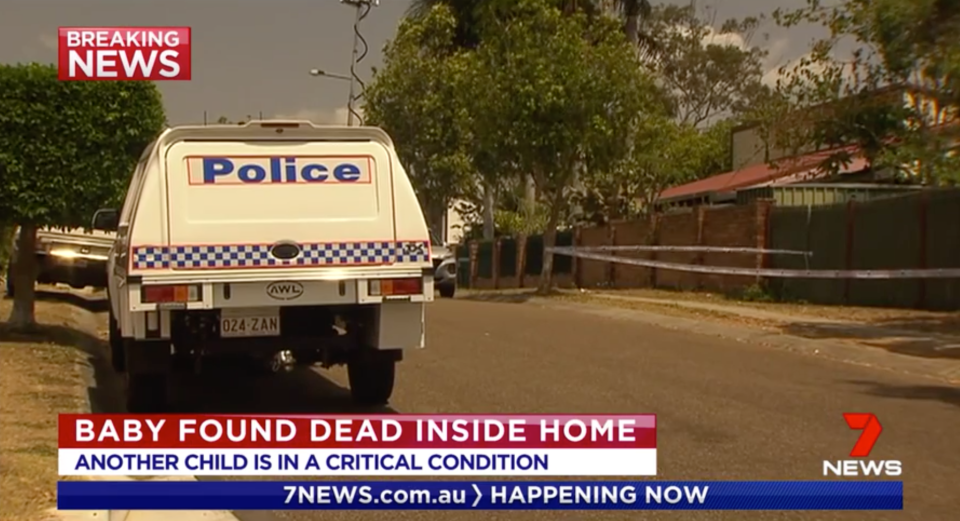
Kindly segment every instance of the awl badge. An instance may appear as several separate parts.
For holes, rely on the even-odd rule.
[[[270,297],[276,300],[293,300],[299,298],[304,292],[303,285],[297,282],[272,282],[266,288],[266,294]]]

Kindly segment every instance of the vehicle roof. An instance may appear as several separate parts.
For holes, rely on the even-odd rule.
[[[257,120],[238,125],[184,125],[171,127],[162,132],[156,141],[162,146],[185,140],[226,140],[230,141],[245,140],[257,141],[268,140],[303,140],[356,142],[361,141],[369,141],[378,142],[389,148],[395,147],[387,132],[378,127],[368,126],[320,125],[304,120]]]

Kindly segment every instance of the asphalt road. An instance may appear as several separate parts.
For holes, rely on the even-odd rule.
[[[658,417],[658,479],[711,480],[822,479],[822,459],[845,459],[860,433],[847,429],[842,412],[874,412],[885,428],[870,458],[902,460],[904,466],[905,506],[904,512],[756,512],[563,512],[278,512],[272,515],[240,514],[248,521],[259,519],[344,521],[387,517],[392,520],[591,519],[869,520],[910,519],[927,521],[960,520],[960,389],[942,383],[782,350],[703,335],[693,331],[675,331],[612,316],[532,303],[483,302],[459,299],[439,300],[428,307],[428,349],[411,354],[401,365],[391,410],[408,413],[656,413]],[[183,384],[180,408],[190,411],[233,412],[351,412],[343,370],[298,372],[244,386],[228,374],[200,382]]]

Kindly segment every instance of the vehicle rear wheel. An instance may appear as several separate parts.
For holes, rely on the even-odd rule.
[[[396,360],[384,352],[375,352],[365,356],[358,357],[348,362],[347,367],[351,396],[356,404],[366,406],[375,406],[387,404],[392,394],[395,380]]]
[[[161,413],[167,410],[167,383],[168,379],[166,374],[141,373],[139,374],[128,374],[126,400],[127,411],[131,413]]]
[[[126,368],[124,347],[120,329],[118,324],[112,313],[109,313],[109,337],[110,359],[111,365],[116,372],[120,373],[124,372]]]
[[[168,407],[168,387],[173,358],[170,352],[170,343],[161,341],[139,341],[125,338],[122,343],[124,353],[123,358],[126,371],[126,399],[127,411],[131,413],[159,413],[166,412]]]
[[[439,285],[439,290],[441,297],[446,298],[453,298],[455,294],[456,290],[456,284],[452,283],[447,284]]]

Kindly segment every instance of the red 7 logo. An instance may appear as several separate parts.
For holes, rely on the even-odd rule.
[[[850,454],[850,457],[867,457],[870,453],[872,449],[883,429],[879,421],[875,415],[871,413],[844,413],[843,415],[849,427],[855,430],[862,430],[860,435]]]

